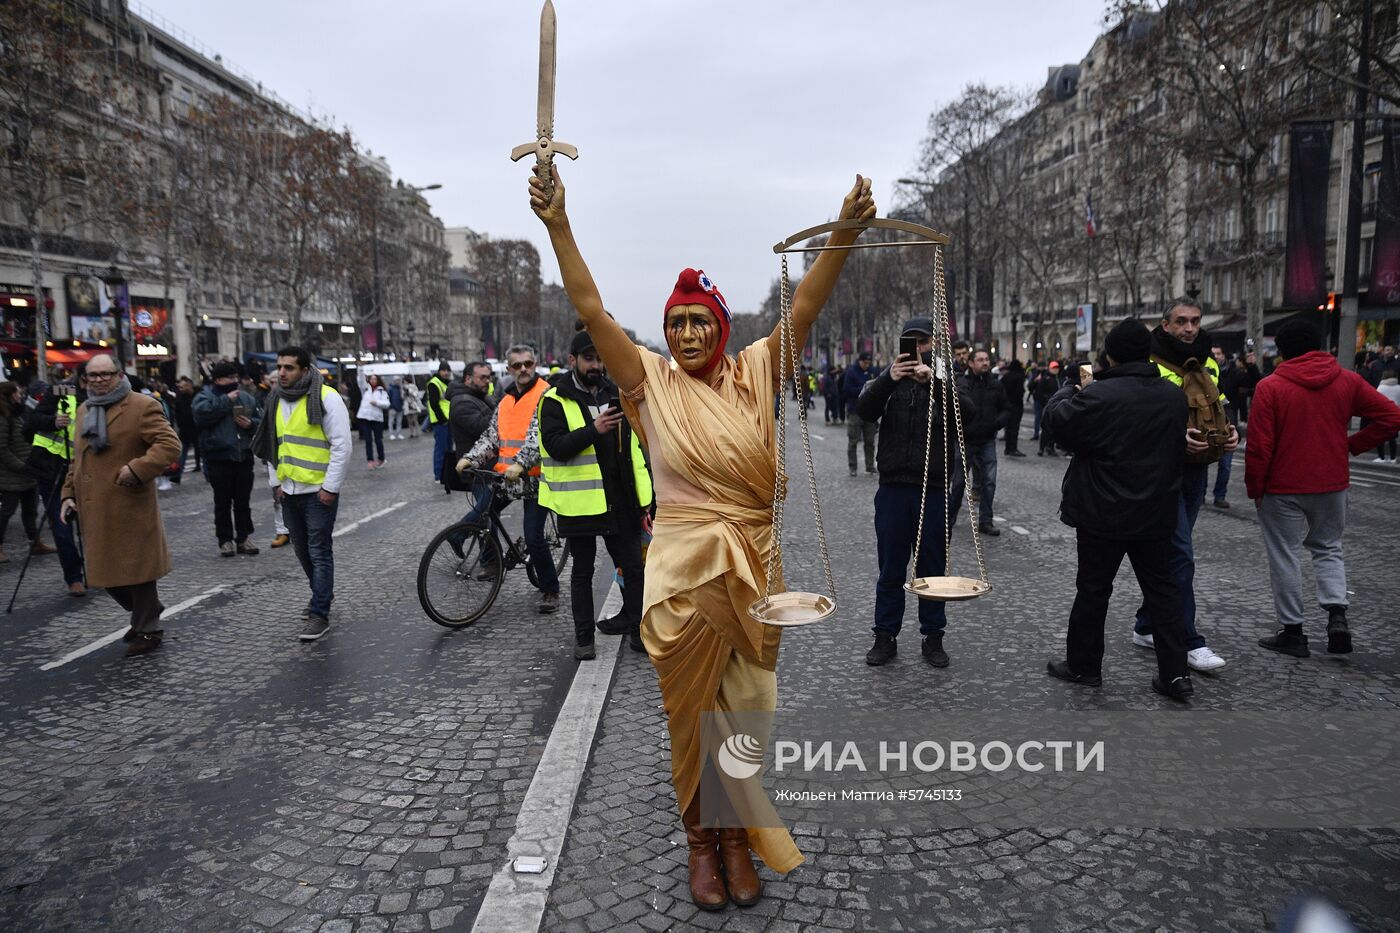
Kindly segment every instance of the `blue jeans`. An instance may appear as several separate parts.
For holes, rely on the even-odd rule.
[[[433,462],[434,480],[440,483],[445,460],[452,445],[450,422],[444,421],[433,425],[434,443]],[[461,451],[464,455],[467,451]]]
[[[1172,537],[1172,556],[1170,570],[1179,591],[1187,651],[1206,646],[1206,640],[1196,631],[1196,605],[1193,588],[1194,570],[1194,554],[1192,540],[1194,526],[1204,500],[1208,476],[1208,465],[1189,465],[1184,468],[1176,529]],[[1145,604],[1137,612],[1134,629],[1139,634],[1151,634],[1153,630]]]
[[[296,554],[310,583],[312,593],[307,612],[327,619],[333,596],[334,578],[334,562],[332,548],[332,538],[339,500],[338,495],[330,505],[321,504],[316,493],[284,495],[282,499],[283,518]]]
[[[1213,498],[1218,501],[1227,499],[1229,479],[1231,474],[1233,458],[1233,451],[1224,454],[1218,463],[1216,477],[1213,492]]]
[[[980,525],[990,525],[993,519],[993,502],[996,488],[997,470],[997,446],[995,437],[988,441],[968,444],[967,451],[973,490],[979,500],[979,511],[978,520]]]
[[[60,522],[61,484],[56,487],[51,480],[40,479],[38,483],[39,492],[44,504],[58,554],[65,584],[70,585],[84,580],[83,559],[77,547],[74,536],[74,526]]]
[[[879,572],[876,587],[874,631],[898,636],[903,621],[908,567],[918,526],[920,490],[916,485],[891,484],[879,486],[874,499],[874,514]],[[943,503],[942,489],[935,485],[929,492],[919,557],[915,571],[915,576],[939,576],[945,572],[945,547],[943,511],[937,507]],[[941,634],[947,624],[944,602],[917,599],[921,635]]]
[[[1042,419],[1044,406],[1039,398],[1033,398],[1033,439],[1039,439],[1042,427]]]
[[[558,593],[560,589],[558,577],[544,532],[549,510],[539,505],[536,499],[524,499],[523,529],[526,548],[530,561],[536,572],[540,591],[548,593]],[[476,501],[461,521],[474,523],[484,522],[488,509],[497,515],[510,504],[511,500],[503,494],[493,495],[493,488],[487,482],[475,482],[473,490]],[[497,543],[503,552],[506,544],[497,538]],[[483,560],[483,565],[489,565],[491,561]]]

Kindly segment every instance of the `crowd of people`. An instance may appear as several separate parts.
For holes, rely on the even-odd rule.
[[[444,360],[421,393],[412,381],[360,374],[352,384],[329,385],[305,348],[281,347],[271,374],[221,361],[196,383],[140,384],[103,353],[52,387],[0,384],[0,532],[18,510],[33,554],[57,552],[71,596],[101,586],[130,614],[127,655],[146,654],[162,643],[159,579],[172,569],[157,493],[183,477],[190,454],[212,490],[214,537],[221,556],[257,555],[250,498],[264,484],[273,499],[278,547],[291,544],[309,585],[298,638],[316,642],[329,632],[334,590],[333,535],[357,429],[370,470],[385,466],[385,441],[431,432],[433,481],[471,494],[460,532],[490,529],[488,518],[520,499],[526,547],[542,615],[562,609],[561,586],[544,532],[551,513],[574,555],[568,589],[576,661],[595,659],[595,632],[620,635],[655,664],[671,726],[673,774],[690,848],[691,895],[706,909],[759,899],[750,850],[781,872],[802,859],[782,828],[708,830],[700,821],[696,791],[704,765],[694,727],[706,709],[773,709],[780,630],[751,618],[747,607],[765,589],[775,475],[773,440],[778,341],[774,337],[727,357],[729,308],[703,270],[684,269],[664,309],[669,360],[635,346],[605,311],[570,230],[556,174],[557,198],[533,178],[530,203],[547,228],[579,321],[564,368],[545,374],[532,346],[511,346],[500,385],[486,361],[472,361],[457,378]],[[1200,306],[1181,297],[1153,330],[1132,319],[1112,328],[1096,361],[996,362],[988,349],[955,342],[951,372],[933,357],[935,322],[925,316],[907,320],[888,366],[863,352],[846,368],[803,374],[803,408],[823,396],[827,424],[846,424],[849,473],[877,475],[873,512],[877,573],[868,666],[894,662],[906,607],[905,581],[916,549],[915,576],[939,576],[964,497],[979,534],[996,537],[997,458],[1020,457],[1019,430],[1029,405],[1041,457],[1070,456],[1057,512],[1078,538],[1078,567],[1063,656],[1047,663],[1048,675],[1084,687],[1102,684],[1106,617],[1115,574],[1126,555],[1143,591],[1130,639],[1157,657],[1152,690],[1179,702],[1194,694],[1191,671],[1216,672],[1228,664],[1197,627],[1193,530],[1207,494],[1224,510],[1231,464],[1245,439],[1245,488],[1258,513],[1279,628],[1259,645],[1298,658],[1310,653],[1300,559],[1311,553],[1329,653],[1353,651],[1343,557],[1349,457],[1371,450],[1393,461],[1400,409],[1393,347],[1351,372],[1323,350],[1321,332],[1298,320],[1278,328],[1278,360],[1262,372],[1251,351],[1230,358],[1202,331]],[[843,261],[839,250],[820,255],[793,296],[793,324],[800,344],[834,285]],[[942,601],[918,600],[921,658],[935,669],[952,664],[945,641],[952,612]],[[600,539],[621,574],[622,606],[615,616],[595,621],[593,578]],[[858,178],[841,211],[846,219],[872,216],[869,181]],[[832,237],[849,244],[860,234],[850,229]],[[38,531],[47,520],[54,544]]]

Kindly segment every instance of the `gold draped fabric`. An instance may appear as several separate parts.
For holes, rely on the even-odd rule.
[[[642,636],[659,677],[671,735],[674,787],[683,813],[697,793],[706,758],[700,735],[701,714],[737,710],[773,711],[776,704],[776,668],[781,629],[756,622],[747,615],[747,607],[764,593],[771,534],[771,507],[775,478],[773,373],[765,339],[743,350],[736,360],[726,360],[719,381],[713,385],[685,374],[655,353],[639,347],[646,375],[644,390],[622,400],[632,424],[643,428],[651,459],[663,458],[665,468],[709,497],[708,503],[668,503],[664,488],[658,487],[658,509],[647,561]],[[786,873],[804,860],[785,828],[750,827],[751,848],[774,870]],[[639,396],[644,396],[647,418],[640,417]]]

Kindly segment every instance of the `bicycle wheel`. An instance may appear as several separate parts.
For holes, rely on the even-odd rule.
[[[544,537],[550,553],[550,557],[555,566],[556,576],[561,576],[569,557],[570,546],[567,538],[562,538],[558,533],[555,513],[548,511],[546,517],[544,531]],[[538,589],[539,583],[538,577],[533,563],[527,560],[526,565],[527,576],[531,584]]]
[[[431,540],[420,561],[417,577],[418,597],[425,614],[437,624],[453,628],[467,627],[488,611],[498,594],[505,573],[498,545],[491,533],[479,525],[460,523],[442,530]]]

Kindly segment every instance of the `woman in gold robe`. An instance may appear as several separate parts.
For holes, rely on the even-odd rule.
[[[550,189],[538,176],[530,180],[531,207],[547,228],[567,292],[621,392],[625,412],[647,446],[654,476],[657,510],[645,584],[642,638],[658,674],[671,737],[674,789],[689,843],[690,894],[701,909],[718,910],[732,898],[740,907],[756,903],[762,892],[749,852],[753,850],[773,870],[786,874],[804,859],[782,824],[714,829],[710,815],[702,823],[698,794],[709,756],[700,735],[705,714],[751,711],[770,713],[776,708],[776,666],[781,629],[753,621],[746,608],[765,591],[775,477],[774,399],[780,351],[779,330],[731,357],[725,354],[731,315],[721,293],[701,270],[684,269],[664,309],[664,329],[672,361],[634,344],[608,313],[577,244],[565,208],[564,188],[555,168]],[[837,281],[847,250],[822,251],[792,296],[793,338],[801,346]],[[869,180],[858,175],[841,208],[840,219],[870,220],[876,214]],[[730,795],[750,795],[771,810],[758,782],[723,782]],[[833,232],[829,245],[848,246],[859,236],[859,229]],[[735,813],[754,811],[733,800]]]

